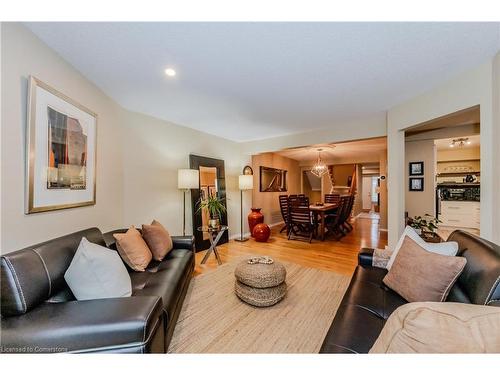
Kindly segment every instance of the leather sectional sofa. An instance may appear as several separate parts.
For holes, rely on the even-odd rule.
[[[112,234],[123,230],[113,231],[103,235],[98,228],[90,228],[1,256],[1,348],[3,352],[45,352],[166,353],[194,270],[194,237],[173,237],[174,248],[162,262],[152,261],[145,272],[135,272],[129,269],[132,285],[132,297],[77,301],[72,294],[64,279],[64,273],[69,266],[82,237],[94,243],[116,249]]]
[[[345,295],[320,350],[321,353],[367,353],[375,342],[391,313],[400,306],[409,303],[396,293],[386,287],[382,281],[387,273],[386,269],[372,267],[373,249],[361,249],[358,258],[358,264]],[[448,241],[456,241],[459,245],[458,255],[467,258],[467,263],[462,273],[447,297],[447,301],[495,306],[500,306],[500,246],[463,231],[457,230],[449,236]]]

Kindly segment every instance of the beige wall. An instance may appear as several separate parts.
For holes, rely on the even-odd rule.
[[[491,227],[494,234],[491,238],[497,242],[495,243],[500,243],[500,175],[499,171],[500,167],[500,147],[497,146],[500,144],[500,50],[493,60],[493,96],[492,100],[493,106],[492,112],[493,122],[493,128],[490,135],[493,145],[493,149],[489,148],[486,152],[482,149],[483,145],[483,137],[481,133],[481,159],[484,157],[491,157],[492,161],[491,162],[494,168],[491,184],[492,199],[490,203],[493,208],[494,216],[489,218],[486,216],[492,223]],[[481,184],[483,181],[483,160],[481,160]],[[485,216],[481,214],[481,226]],[[482,185],[481,187],[481,197],[483,194]],[[481,211],[483,208],[483,204],[481,204]],[[483,131],[481,126],[481,132]]]
[[[348,176],[352,176],[354,171],[354,164],[348,163],[350,164],[335,164],[334,167],[333,172],[335,184],[337,188],[336,190],[341,193],[348,192],[347,186],[347,182]],[[322,189],[323,195],[331,192],[332,186],[331,180],[328,175],[324,175],[322,179]]]
[[[265,153],[252,156],[252,167],[254,171],[254,188],[252,192],[253,202],[253,207],[261,208],[267,224],[274,224],[282,221],[279,204],[279,195],[284,194],[299,194],[301,191],[301,169],[298,161],[273,153]],[[259,186],[260,182],[259,177],[259,170],[260,166],[282,169],[287,170],[287,192],[259,192]]]
[[[304,194],[309,197],[311,203],[314,202],[320,202],[324,199],[322,199],[322,194],[321,190],[319,191],[315,190],[313,191],[308,177],[306,175],[306,171],[311,169],[305,167],[301,167],[301,193]]]
[[[355,165],[353,164],[345,164],[343,165],[335,165],[334,168],[333,172],[335,184],[337,186],[347,186],[348,178],[349,176],[353,176],[354,169]]]
[[[489,154],[493,161],[493,166],[496,168],[493,175],[492,191],[495,192],[491,203],[493,207],[494,212],[498,213],[500,210],[500,147],[497,146],[500,144],[500,50],[496,55],[493,62],[493,96],[492,100],[493,106],[493,128],[491,136],[494,145],[491,156]],[[492,227],[495,234],[493,238],[498,243],[500,243],[500,215],[496,214],[492,219]],[[487,155],[484,151],[481,155]],[[483,216],[481,216],[481,220],[483,220]]]
[[[177,169],[189,167],[189,155],[194,154],[225,160],[225,170],[229,233],[231,237],[237,236],[240,231],[240,192],[238,188],[238,177],[247,161],[241,158],[238,144],[188,128],[179,126],[141,114],[127,111],[122,119],[123,135],[123,151],[124,223],[139,225],[155,218],[161,222],[174,234],[182,234],[182,192],[177,189]],[[186,227],[188,233],[192,233],[191,200],[188,194],[186,213]],[[244,213],[248,213],[251,203],[251,194],[244,191]]]
[[[497,92],[500,73],[498,66],[498,54],[495,61],[496,65],[495,71],[491,60],[473,69],[424,94],[407,101],[389,110],[387,119],[388,143],[388,181],[389,205],[388,209],[389,241],[389,246],[394,246],[404,226],[405,196],[405,184],[401,184],[401,178],[404,174],[406,167],[404,157],[404,131],[421,123],[480,104],[481,182],[481,236],[500,243],[500,195],[498,165],[500,165],[500,154],[498,150],[500,124],[498,120],[493,121],[494,108],[498,106],[498,99],[494,104],[493,91],[493,82],[496,78]]]
[[[177,188],[177,169],[189,167],[189,153],[218,158],[225,160],[230,236],[237,236],[240,229],[240,198],[237,179],[244,165],[249,163],[249,158],[241,157],[239,144],[140,114],[130,112],[120,107],[24,27],[16,23],[2,23],[1,30],[2,95],[1,136],[1,252],[5,253],[16,249],[95,225],[104,231],[134,224],[139,225],[155,218],[165,224],[172,234],[182,234],[182,194]],[[29,215],[24,215],[24,171],[25,159],[24,150],[26,115],[27,81],[30,74],[35,76],[97,113],[98,117],[97,164],[97,205]],[[244,192],[244,212],[248,212],[251,202],[251,193]],[[188,200],[187,228],[191,228],[190,200]]]
[[[401,182],[405,187],[405,209],[410,217],[419,216],[423,216],[427,214],[435,216],[435,185],[436,163],[436,148],[433,140],[426,140],[422,141],[413,141],[405,142],[405,165],[408,166],[410,162],[424,161],[424,191],[420,192],[409,190],[409,168],[405,168],[405,178]]]
[[[363,209],[362,198],[363,191],[362,186],[362,166],[361,164],[357,164],[356,173],[356,193],[355,200],[353,205],[352,216],[356,216],[361,213]]]
[[[437,150],[437,161],[447,161],[470,160],[476,160],[480,159],[480,147],[472,147],[468,148],[461,148],[455,149]]]
[[[123,226],[123,203],[121,137],[120,108],[108,97],[21,25],[10,23],[2,23],[1,64],[2,83],[1,88],[2,111],[1,118],[1,187],[1,206],[2,226],[1,251],[6,252],[68,233],[93,226],[99,226],[103,231]],[[28,81],[29,75],[33,75],[97,113],[98,117],[97,168],[97,204],[93,206],[27,215],[24,214],[25,160],[25,148],[26,104]]]
[[[387,177],[387,151],[380,152],[379,165],[380,177],[385,176],[385,179],[380,178],[380,190],[379,188],[380,196],[380,209],[379,216],[380,214],[379,228],[382,230],[387,230],[388,226],[387,218],[388,204]]]

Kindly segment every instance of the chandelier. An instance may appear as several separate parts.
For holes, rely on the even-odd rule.
[[[328,168],[324,162],[322,161],[321,156],[322,149],[318,149],[318,158],[316,164],[312,167],[311,172],[311,173],[320,178],[325,174],[328,172]]]
[[[472,144],[470,143],[472,142],[468,139],[470,138],[460,138],[456,139],[453,139],[450,144],[449,147],[456,147],[454,146],[462,147],[467,144],[468,145]]]

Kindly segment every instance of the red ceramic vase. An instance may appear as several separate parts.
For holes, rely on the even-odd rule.
[[[248,218],[249,229],[252,236],[253,238],[253,230],[256,225],[264,222],[264,215],[260,212],[262,208],[251,208],[251,212],[249,213]]]
[[[271,231],[268,225],[263,223],[260,223],[255,226],[252,233],[253,236],[257,242],[267,242],[270,236],[271,232]]]

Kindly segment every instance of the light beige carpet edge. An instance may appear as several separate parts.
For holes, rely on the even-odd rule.
[[[232,262],[223,265],[211,272],[195,277],[191,282],[169,348],[169,353],[318,353],[322,343],[350,281],[350,277],[331,272],[302,267],[292,263],[284,263],[287,270],[287,295],[284,300],[272,307],[260,308],[250,306],[242,302],[234,293],[234,270],[238,262]]]

